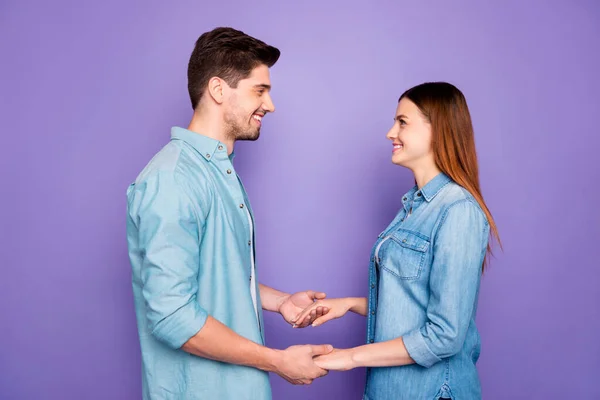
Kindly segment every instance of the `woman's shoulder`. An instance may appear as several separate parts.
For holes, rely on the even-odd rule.
[[[450,181],[444,190],[441,197],[440,195],[440,210],[442,215],[447,213],[451,208],[474,209],[479,211],[484,217],[487,220],[484,213],[475,197],[465,188],[453,181]]]

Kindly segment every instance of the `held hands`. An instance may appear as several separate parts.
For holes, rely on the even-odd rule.
[[[357,367],[356,363],[353,358],[353,349],[335,349],[330,345],[299,345],[297,346],[292,346],[282,351],[278,351],[279,355],[277,365],[275,372],[289,382],[295,385],[307,385],[312,384],[313,380],[327,375],[329,370],[346,371]]]
[[[311,384],[314,379],[327,375],[328,371],[320,367],[315,363],[316,357],[328,354],[334,349],[331,345],[301,345],[297,346],[292,346],[282,351],[278,351],[279,356],[275,372],[290,383],[297,385],[302,385]]]
[[[304,385],[311,384],[314,379],[327,375],[329,370],[345,371],[356,367],[352,355],[352,349],[334,349],[329,345],[304,345],[300,346],[292,346],[280,352],[278,367],[275,372],[290,383],[297,385]],[[355,307],[361,308],[360,299],[350,298],[326,299],[326,294],[309,290],[282,297],[279,302],[278,309],[283,318],[295,328],[303,328],[309,325],[315,327],[323,324],[328,321],[339,318]]]
[[[319,301],[326,298],[326,294],[321,292],[316,292],[309,290],[307,291],[299,292],[281,298],[279,303],[278,310],[282,317],[295,328],[308,326],[315,319],[327,313],[324,307],[317,307],[314,312],[303,326],[297,326],[300,324],[295,324],[294,322],[297,316],[305,310],[313,306]]]
[[[308,306],[292,320],[294,327],[303,328],[311,324],[314,327],[321,325],[328,321],[339,318],[346,314],[355,304],[356,299],[350,298],[340,298],[336,299],[324,299],[318,300]]]

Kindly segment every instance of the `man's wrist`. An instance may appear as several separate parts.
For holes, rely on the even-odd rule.
[[[286,293],[284,293],[276,298],[276,312],[281,313],[280,310],[280,309],[283,304],[291,295]]]
[[[264,350],[263,361],[262,365],[256,367],[260,369],[267,372],[273,372],[277,373],[281,367],[283,358],[283,354],[281,350],[272,349],[265,347],[262,349]]]

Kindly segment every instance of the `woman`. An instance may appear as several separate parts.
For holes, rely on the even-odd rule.
[[[303,326],[316,316],[314,327],[351,311],[368,317],[367,340],[369,344],[351,349],[337,349],[327,355],[314,358],[319,367],[330,370],[347,370],[357,367],[368,367],[364,399],[379,400],[396,399],[481,399],[480,385],[475,365],[480,354],[480,341],[475,321],[480,280],[490,248],[488,242],[490,233],[499,241],[495,223],[481,195],[473,130],[469,111],[463,94],[451,84],[440,82],[422,84],[406,91],[400,98],[393,125],[386,137],[393,142],[392,163],[411,169],[417,185],[403,196],[401,209],[389,226],[379,236],[372,249],[369,278],[369,298],[346,298],[318,300],[295,319],[296,326]]]

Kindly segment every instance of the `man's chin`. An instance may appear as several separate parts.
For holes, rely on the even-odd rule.
[[[247,133],[238,135],[238,136],[236,139],[236,140],[241,141],[257,141],[260,135],[260,131],[259,131],[255,133]]]

